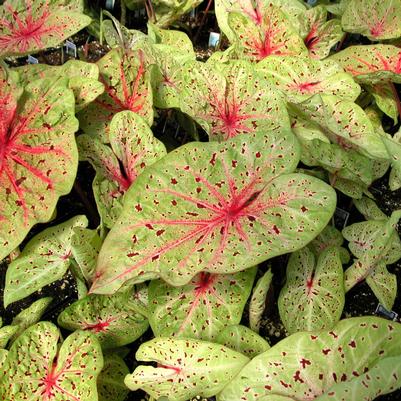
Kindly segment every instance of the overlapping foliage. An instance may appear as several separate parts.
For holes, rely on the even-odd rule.
[[[81,0],[7,0],[0,8],[0,259],[9,257],[3,300],[5,307],[25,298],[29,302],[46,286],[64,278],[76,281],[77,299],[57,316],[58,326],[73,332],[62,341],[56,325],[41,320],[53,299],[41,297],[0,328],[0,400],[124,401],[129,390],[143,389],[153,400],[186,401],[194,396],[216,397],[218,401],[372,400],[401,387],[401,324],[374,317],[342,319],[346,293],[364,280],[385,309],[393,309],[399,284],[390,266],[401,258],[401,243],[397,230],[401,210],[387,216],[374,201],[371,184],[388,173],[389,188],[401,188],[400,103],[397,84],[401,83],[401,7],[397,1],[356,0],[311,6],[299,0],[215,0],[215,14],[223,37],[219,49],[206,61],[200,61],[191,39],[185,32],[162,29],[200,3],[196,0],[145,2],[149,17],[148,34],[125,28],[113,17],[100,23],[110,49],[96,64],[73,59],[57,67],[39,64],[10,67],[22,56],[54,47],[90,23]],[[83,215],[56,218],[58,198],[70,192],[77,175],[78,161],[91,163],[94,171],[92,189],[101,224],[97,227]],[[265,337],[265,308],[275,295],[287,338],[270,347]],[[365,220],[335,228],[334,214],[338,199],[344,204],[349,197]],[[173,121],[185,135],[180,144],[164,132]],[[136,357],[133,374],[125,362],[133,357],[126,346],[135,342]],[[144,2],[127,0],[123,4],[134,10]],[[51,222],[51,227],[37,228],[34,224]]]

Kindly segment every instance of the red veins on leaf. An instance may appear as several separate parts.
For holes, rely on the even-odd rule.
[[[33,41],[39,49],[44,47],[42,40],[43,36],[50,33],[61,36],[60,27],[58,26],[46,26],[46,23],[50,16],[49,5],[48,1],[43,2],[41,8],[36,9],[36,15],[33,14],[32,4],[32,0],[26,0],[26,10],[25,15],[22,15],[8,4],[4,5],[5,9],[12,15],[13,19],[11,22],[5,18],[0,18],[0,24],[6,32],[0,37],[0,47],[14,49],[22,53],[28,51],[31,45]]]
[[[0,125],[0,183],[6,188],[6,192],[10,195],[12,190],[16,193],[17,198],[16,204],[24,209],[24,218],[27,219],[29,212],[27,205],[26,205],[24,192],[29,190],[21,187],[27,177],[20,172],[31,174],[47,185],[47,190],[53,189],[53,183],[46,173],[31,164],[27,159],[31,156],[37,156],[51,152],[58,155],[64,154],[62,150],[56,148],[50,143],[45,143],[39,146],[34,146],[24,143],[24,138],[28,138],[32,135],[36,136],[41,135],[46,136],[51,129],[50,125],[45,123],[39,128],[33,128],[32,124],[38,114],[42,113],[46,114],[52,106],[48,106],[46,110],[43,110],[43,98],[39,97],[30,111],[26,114],[17,114],[17,106],[15,101],[10,103],[14,106],[7,109],[5,113],[1,116]],[[0,110],[4,111],[7,106],[7,102],[11,100],[11,95],[2,98],[0,102]]]
[[[128,83],[124,67],[132,68],[131,64],[127,58],[132,55],[124,53],[120,62],[119,68],[120,82],[122,89],[122,96],[116,92],[118,90],[107,82],[107,77],[100,73],[100,81],[104,84],[106,92],[109,98],[107,102],[98,99],[94,101],[101,107],[113,113],[117,113],[124,110],[129,110],[140,114],[140,112],[143,108],[147,94],[147,90],[141,90],[140,85],[144,78],[145,70],[143,54],[140,50],[139,53],[139,58],[140,64],[136,74],[135,79]],[[111,115],[109,119],[111,119],[113,115]]]

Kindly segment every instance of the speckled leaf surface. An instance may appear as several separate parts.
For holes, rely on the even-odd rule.
[[[77,332],[69,336],[58,351],[58,345],[60,334],[56,326],[48,322],[41,322],[25,331],[14,343],[11,347],[6,360],[2,368],[0,382],[0,397],[5,400],[11,400],[20,401],[28,399],[32,401],[63,401],[67,400],[80,401],[97,401],[96,379],[103,366],[103,359],[100,347],[95,338],[90,333]]]
[[[285,327],[290,334],[300,331],[313,331],[332,328],[340,319],[345,301],[345,293],[343,281],[343,271],[338,247],[331,247],[323,250],[317,259],[310,249],[306,247],[291,254],[287,267],[286,282],[279,295],[278,304],[281,319]]]
[[[304,3],[298,0],[259,0],[255,1],[249,0],[215,0],[215,12],[220,30],[225,34],[231,43],[235,41],[235,34],[229,25],[228,16],[230,12],[239,12],[249,17],[257,24],[261,23],[261,17],[264,9],[270,5],[268,4],[273,4],[284,12],[294,26],[298,25],[297,17],[303,13],[306,9],[306,7]]]
[[[315,237],[326,225],[333,212],[335,204],[335,193],[329,186],[316,178],[300,174],[282,174],[293,172],[298,162],[298,147],[292,134],[283,132],[277,133],[272,132],[255,142],[248,142],[246,137],[241,135],[223,143],[189,143],[168,154],[162,159],[146,169],[138,178],[126,194],[124,210],[119,220],[107,236],[99,255],[96,280],[90,291],[100,293],[114,293],[125,281],[141,282],[158,276],[172,285],[182,285],[187,283],[200,271],[215,273],[232,273],[246,269],[274,256],[299,249]]]
[[[125,384],[132,390],[142,389],[157,399],[163,396],[168,397],[169,401],[185,401],[197,395],[204,397],[210,397],[220,392],[249,361],[247,357],[239,353],[217,344],[198,340],[165,338],[158,338],[141,344],[136,354],[136,360],[157,362],[157,367],[140,365],[135,370],[132,375],[128,375],[125,380]]]
[[[394,92],[392,83],[387,82],[383,82],[370,85],[365,85],[365,87],[373,96],[375,100],[377,107],[384,113],[388,116],[393,119],[394,123],[398,121],[398,117],[397,100],[396,96]]]
[[[63,277],[71,263],[71,238],[73,234],[73,228],[77,226],[85,227],[88,222],[86,216],[76,216],[68,221],[46,229],[31,239],[17,258],[11,262],[7,269],[4,296],[4,305],[6,306],[16,301],[24,298],[46,285],[51,283]]]
[[[384,262],[380,262],[376,264],[376,265],[372,273],[366,278],[366,282],[372,290],[375,295],[381,304],[388,310],[392,310],[394,305],[397,293],[397,276],[387,270],[386,264]]]
[[[342,26],[345,31],[355,33],[359,33],[367,37],[372,41],[376,41],[401,37],[401,3],[397,0],[353,0],[348,3],[341,20]]]
[[[332,185],[341,190],[344,190],[337,185],[340,179],[349,181],[352,185],[367,188],[375,178],[374,169],[375,161],[359,153],[357,149],[340,137],[328,131],[324,128],[299,116],[292,117],[292,129],[300,142],[302,150],[301,155],[301,161],[308,166],[318,166],[322,167],[334,177],[331,181]],[[360,128],[356,124],[355,129]],[[330,137],[334,143],[330,143]],[[346,194],[352,197],[351,193]],[[357,197],[363,195],[356,195]]]
[[[301,103],[296,106],[300,113],[305,116],[320,127],[331,142],[336,143],[345,149],[353,149],[370,158],[387,159],[388,154],[380,136],[375,130],[370,120],[362,108],[355,103],[346,100],[342,100],[332,95],[317,94]]]
[[[249,309],[249,326],[254,332],[258,333],[260,328],[262,316],[265,309],[266,304],[266,300],[267,294],[270,288],[271,282],[273,277],[272,273],[269,268],[257,282],[252,292],[252,296],[250,300]]]
[[[228,23],[235,36],[234,44],[240,57],[255,62],[257,62],[271,55],[284,56],[307,55],[307,49],[302,39],[295,30],[286,16],[279,8],[270,3],[264,8],[259,21],[255,21],[250,17],[241,13],[235,12],[228,13]]]
[[[201,272],[190,281],[187,285],[175,288],[160,280],[152,281],[149,286],[149,318],[152,329],[156,337],[163,336],[172,336],[184,338],[197,338],[212,341],[221,331],[226,326],[240,323],[245,304],[250,294],[256,272],[256,269],[250,269],[234,274],[212,274]]]
[[[401,325],[376,317],[362,317],[342,320],[330,331],[306,332],[296,333],[285,339],[269,350],[253,359],[217,397],[218,401],[246,400],[251,401],[257,400],[270,401],[282,400],[278,397],[287,397],[291,400],[317,400],[321,401],[361,399],[357,389],[362,389],[365,399],[371,401],[378,395],[390,392],[401,386]]]
[[[353,80],[352,76],[344,71],[337,63],[330,60],[326,60],[322,61],[304,57],[283,57],[271,56],[258,63],[257,68],[262,74],[280,90],[284,93],[289,102],[299,103],[318,93],[330,95],[334,95],[340,99],[354,101],[359,95],[361,90],[358,84]]]
[[[74,303],[61,312],[58,318],[58,325],[69,330],[84,330],[92,332],[104,349],[114,348],[128,344],[134,341],[142,335],[148,329],[148,322],[146,318],[138,312],[137,302],[134,297],[135,296],[128,291],[117,293],[111,296],[99,295],[90,295]]]
[[[128,368],[123,359],[116,354],[106,354],[104,357],[104,366],[97,379],[98,397],[98,401],[124,401],[126,398],[129,392],[128,388],[124,385],[124,378],[130,373]]]
[[[91,18],[74,10],[67,11],[64,7],[49,4],[47,0],[19,0],[13,1],[7,0],[0,8],[0,57],[15,55],[22,55],[57,46],[61,42],[87,26],[91,23]]]
[[[357,223],[343,229],[344,238],[349,241],[348,247],[356,257],[353,264],[345,271],[345,287],[348,292],[354,285],[368,277],[375,269],[376,265],[381,262],[388,264],[395,263],[401,256],[401,242],[395,229],[398,221],[401,215],[401,211],[394,211],[388,220],[372,221]]]
[[[102,241],[97,231],[82,227],[74,227],[71,239],[71,253],[81,272],[83,277],[87,283],[91,284],[96,268],[97,258],[101,247]]]
[[[385,220],[387,219],[387,215],[381,211],[381,210],[376,204],[373,200],[367,197],[363,197],[363,198],[356,200],[354,200],[354,204],[358,211],[364,216],[366,220]]]
[[[196,120],[207,132],[211,140],[226,140],[243,133],[254,136],[263,135],[267,131],[279,131],[289,128],[289,120],[285,105],[279,92],[274,90],[268,82],[252,68],[250,64],[244,61],[235,61],[226,66],[220,65],[219,69],[211,65],[198,62],[190,62],[185,65],[182,72],[184,75],[183,90],[180,96],[180,109]]]
[[[98,139],[89,135],[82,135],[78,137],[78,143],[81,159],[89,161],[95,169],[97,174],[93,184],[95,198],[99,213],[105,225],[110,228],[114,225],[122,210],[123,196],[130,186],[144,169],[158,160],[166,154],[165,146],[153,136],[152,132],[144,120],[138,115],[130,111],[124,111],[116,114],[111,121],[109,135],[110,146],[104,144]]]
[[[61,66],[54,66],[43,64],[28,64],[14,69],[19,73],[21,83],[25,85],[30,83],[37,79],[50,78],[58,78],[65,77],[69,79],[68,86],[73,92],[75,97],[75,110],[79,111],[91,102],[104,91],[104,87],[102,83],[98,81],[99,69],[96,64],[86,62],[77,60],[69,60]]]
[[[214,341],[225,346],[226,347],[241,353],[250,358],[252,358],[270,349],[269,343],[262,337],[246,326],[238,325],[231,325],[233,326],[228,326],[222,330]]]
[[[156,44],[160,44],[169,46],[173,47],[178,51],[186,54],[193,57],[195,59],[196,56],[194,50],[193,45],[191,40],[186,33],[181,31],[168,29],[162,29],[153,24],[149,22],[147,23],[148,30],[148,35],[150,39]]]
[[[0,328],[0,349],[5,348],[6,348],[8,343],[14,335],[16,335],[18,331],[19,330],[17,326],[8,325]]]
[[[74,135],[78,127],[77,121],[74,116],[74,96],[67,86],[67,80],[56,81],[49,79],[36,81],[26,87],[24,92],[17,102],[18,90],[13,82],[7,82],[7,73],[0,67],[0,108],[3,113],[0,122],[0,260],[20,244],[32,226],[39,222],[47,222],[52,216],[59,196],[66,194],[71,190],[78,163],[78,158]]]
[[[19,329],[11,339],[12,342],[22,333],[29,327],[39,322],[42,316],[46,310],[53,300],[53,298],[49,297],[44,297],[34,302],[27,308],[22,311],[13,318],[11,325],[15,326]]]
[[[191,52],[185,52],[179,51],[174,47],[161,44],[152,45],[156,64],[151,65],[151,80],[153,91],[153,102],[155,107],[164,109],[169,108],[179,108],[180,104],[180,93],[182,86],[183,75],[181,69],[184,64],[191,60],[195,60],[195,55]]]
[[[326,58],[329,54],[332,47],[341,40],[343,33],[340,20],[336,19],[327,20],[327,11],[325,7],[321,5],[317,5],[301,14],[298,16],[299,24],[299,32],[307,48],[311,58],[320,59]]]
[[[308,248],[312,251],[315,257],[318,258],[321,253],[326,249],[330,247],[334,247],[338,248],[340,255],[341,263],[345,264],[349,262],[350,258],[349,252],[344,248],[342,247],[344,239],[340,231],[333,226],[328,224],[324,229],[312,242],[308,244]],[[359,200],[355,199],[354,202],[358,202]]]
[[[110,123],[114,115],[122,110],[131,111],[138,114],[143,117],[148,125],[152,125],[153,121],[152,88],[151,88],[149,75],[142,50],[124,50],[120,48],[115,48],[109,52],[97,62],[100,71],[99,80],[104,84],[105,92],[77,115],[80,121],[80,127],[86,134],[96,135],[104,142],[109,142],[109,137]]]
[[[383,44],[374,45],[352,46],[337,53],[329,58],[339,63],[345,70],[353,75],[358,82],[372,84],[384,81],[391,81],[401,83],[401,50],[395,46]]]

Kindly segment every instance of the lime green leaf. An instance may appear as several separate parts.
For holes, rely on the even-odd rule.
[[[7,270],[4,297],[4,305],[7,306],[12,303],[24,298],[45,286],[63,277],[70,265],[71,261],[71,238],[73,234],[73,228],[77,226],[85,227],[88,223],[86,216],[77,216],[61,224],[46,229],[31,239],[17,258],[11,262]]]
[[[135,370],[132,375],[128,375],[125,380],[125,384],[132,390],[142,389],[157,399],[163,396],[167,397],[171,401],[185,401],[197,395],[204,397],[209,397],[217,394],[228,384],[249,360],[246,356],[220,345],[199,340],[164,338],[157,338],[146,343],[141,344],[136,354],[136,361],[153,361],[158,363],[158,367],[140,365]]]
[[[268,350],[270,347],[269,343],[263,338],[252,330],[245,326],[239,325],[232,325],[223,329],[216,339],[215,342],[223,345],[228,348],[241,353],[250,358],[252,358]]]

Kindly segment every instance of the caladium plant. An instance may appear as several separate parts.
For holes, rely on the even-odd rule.
[[[400,356],[401,336],[401,324],[374,317],[349,318],[339,322],[332,330],[311,332],[302,332],[292,335],[262,354],[256,357],[240,371],[236,377],[217,397],[217,401],[247,400],[279,401],[312,400],[320,401],[361,399],[372,400],[378,396],[393,391],[401,386],[401,360]]]
[[[310,57],[316,59],[325,59],[329,54],[331,49],[336,43],[340,41],[344,34],[341,28],[341,24],[340,20],[334,18],[327,21],[327,8],[323,5],[318,5],[306,11],[298,16],[299,24],[299,32],[308,50]]]
[[[90,24],[91,18],[82,13],[76,6],[69,7],[68,3],[78,3],[75,1],[66,2],[58,0],[53,1],[43,0],[7,0],[0,8],[0,57],[12,55],[24,55],[51,47],[55,47],[67,38]]]
[[[136,354],[136,359],[140,361],[153,361],[158,363],[157,367],[141,365],[136,368],[132,375],[126,376],[125,383],[131,390],[142,389],[157,399],[163,396],[167,397],[171,401],[185,401],[197,395],[208,397],[219,393],[249,361],[247,357],[237,352],[218,344],[198,340],[186,339],[175,339],[162,337],[150,341],[141,345]]]
[[[115,114],[111,121],[109,130],[108,139],[110,146],[104,144],[97,138],[91,135],[80,135],[77,140],[80,152],[80,159],[90,161],[97,173],[93,183],[93,189],[99,213],[106,227],[112,227],[121,213],[123,205],[123,196],[137,177],[145,168],[161,158],[166,154],[165,146],[153,136],[152,132],[144,120],[137,114],[131,111],[125,111]]]
[[[302,2],[298,0],[219,0],[215,0],[215,12],[219,27],[223,33],[224,33],[232,44],[235,40],[236,36],[229,22],[229,13],[236,12],[240,13],[248,17],[258,25],[262,25],[262,16],[265,11],[271,4],[280,9],[291,22],[294,27],[298,27],[298,17],[302,16],[307,9],[306,5]]]
[[[401,6],[400,2],[391,0],[353,0],[348,2],[341,20],[342,27],[345,31],[355,33],[360,33],[373,41],[388,39],[393,39],[401,37]]]
[[[234,46],[239,57],[255,62],[257,62],[271,55],[286,56],[307,55],[308,51],[302,39],[297,32],[281,9],[270,3],[260,10],[262,14],[257,14],[257,19],[251,16],[236,12],[229,13],[228,19],[228,23],[235,36]]]
[[[218,68],[214,65],[197,62],[187,62],[182,71],[184,81],[180,93],[180,109],[193,118],[206,130],[211,140],[226,140],[241,134],[263,135],[267,131],[279,131],[289,128],[289,119],[280,93],[272,88],[269,82],[256,72],[250,64],[244,61],[238,61],[225,65],[219,64]]]
[[[395,275],[388,272],[386,265],[394,263],[401,258],[401,242],[395,228],[401,216],[401,211],[394,211],[389,219],[371,220],[365,222],[357,223],[345,228],[343,231],[344,238],[349,241],[349,248],[356,257],[353,264],[345,271],[345,288],[347,291],[359,282],[365,279],[381,303],[390,310],[392,309],[395,299],[397,291],[397,280]]]
[[[317,259],[309,248],[305,247],[291,255],[287,267],[286,282],[280,293],[278,304],[281,319],[285,327],[290,334],[300,331],[313,331],[332,328],[340,319],[345,301],[345,296],[343,271],[338,247],[330,247],[323,250]]]
[[[114,293],[127,281],[139,282],[158,277],[173,285],[187,284],[198,272],[229,273],[244,270],[274,256],[302,248],[322,230],[333,213],[335,204],[335,195],[333,190],[323,182],[311,176],[293,173],[298,161],[298,146],[291,132],[269,132],[249,142],[250,135],[241,135],[222,143],[190,143],[172,152],[145,170],[137,179],[125,196],[124,211],[108,235],[99,254],[96,276],[91,291],[97,293]]]
[[[225,326],[236,324],[240,322],[245,304],[250,294],[256,272],[256,269],[250,269],[234,274],[213,274],[202,272],[193,278],[188,285],[177,287],[173,287],[160,280],[152,281],[149,286],[149,318],[152,329],[156,337],[163,336],[173,336],[187,338],[197,338],[211,341],[220,333]]]
[[[19,74],[21,84],[26,85],[37,79],[53,77],[57,78],[65,77],[69,78],[68,85],[73,92],[75,97],[75,110],[78,111],[85,107],[104,91],[104,87],[102,83],[98,81],[99,72],[98,65],[76,60],[70,60],[61,66],[51,66],[44,64],[29,64],[15,69]]]
[[[78,158],[74,135],[78,125],[74,113],[74,97],[72,91],[68,88],[66,79],[50,79],[36,80],[22,90],[17,83],[17,75],[0,66],[0,188],[0,260],[8,255],[15,247],[19,245],[34,224],[48,221],[52,216],[59,196],[68,193],[71,189],[76,173]]]
[[[6,400],[20,400],[24,398],[34,401],[54,401],[67,399],[77,401],[98,401],[96,379],[103,366],[103,359],[100,346],[92,334],[79,331],[69,336],[58,349],[60,334],[56,326],[48,322],[41,322],[26,330],[12,345],[1,368],[0,385],[0,398]]]
[[[149,75],[142,50],[115,48],[108,53],[97,62],[100,71],[99,80],[103,83],[105,90],[96,100],[78,114],[81,129],[88,134],[95,135],[103,142],[109,142],[109,133],[111,121],[114,115],[121,111],[131,111],[138,114],[144,118],[149,126],[153,123],[152,91],[149,79]]]
[[[147,329],[149,324],[146,317],[141,314],[143,308],[140,303],[135,297],[132,291],[123,291],[110,296],[98,295],[90,295],[77,301],[65,309],[58,317],[58,325],[69,330],[83,330],[93,333],[98,340],[103,349],[116,348],[131,343],[141,336]]]
[[[268,350],[270,347],[269,343],[262,337],[260,336],[252,330],[245,326],[239,325],[232,325],[224,328],[217,337],[215,341],[229,348],[239,352],[251,358],[252,358]]]
[[[287,57],[271,56],[258,63],[257,68],[269,81],[274,83],[276,87],[284,93],[289,102],[295,103],[299,103],[318,93],[329,95],[334,95],[340,99],[355,101],[360,93],[360,87],[354,80],[350,74],[346,73],[337,63],[330,60],[326,60],[322,61],[304,57]]]
[[[7,306],[12,303],[26,297],[34,292],[39,290],[44,286],[62,278],[72,263],[71,240],[74,227],[85,227],[88,222],[86,216],[77,216],[67,221],[54,227],[49,228],[40,233],[30,240],[19,256],[9,265],[6,276],[6,284],[4,294],[4,305]]]

